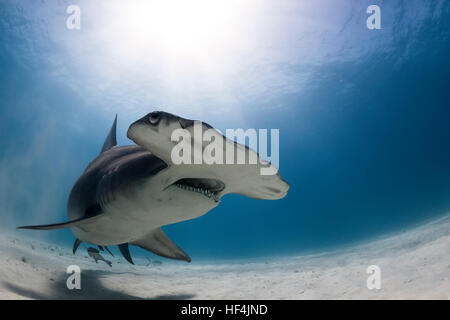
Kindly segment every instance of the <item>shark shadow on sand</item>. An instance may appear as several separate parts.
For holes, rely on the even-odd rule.
[[[141,297],[132,295],[125,292],[116,291],[103,285],[102,281],[100,280],[103,275],[111,275],[111,273],[102,271],[90,270],[84,270],[81,275],[81,290],[69,290],[66,285],[68,274],[62,273],[53,281],[49,281],[47,287],[40,291],[23,287],[3,280],[3,282],[6,288],[10,291],[25,298],[41,300],[52,300],[56,299],[65,300],[142,300],[146,299],[153,300],[168,300],[191,299],[195,297],[195,294],[175,294]]]

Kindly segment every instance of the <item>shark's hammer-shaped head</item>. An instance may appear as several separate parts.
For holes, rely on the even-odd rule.
[[[286,196],[290,185],[281,178],[277,170],[271,175],[261,175],[261,168],[271,164],[263,160],[255,150],[227,138],[218,131],[206,123],[187,119],[168,113],[160,111],[155,111],[150,113],[133,123],[128,129],[127,136],[137,144],[143,147],[165,162],[175,174],[173,179],[166,187],[173,186],[203,194],[216,202],[226,193],[238,193],[250,197],[260,199],[280,199]],[[224,156],[228,157],[228,150],[235,156],[240,152],[244,152],[246,160],[252,158],[257,161],[245,163],[223,161],[211,163],[204,161],[196,162],[196,149],[201,154],[206,154],[205,150],[209,149],[208,141],[220,142],[216,151],[221,150]],[[180,165],[172,158],[180,139],[174,138],[173,133],[177,130],[183,132],[192,138],[189,143],[192,147],[190,157],[191,161]],[[207,140],[196,132],[200,132],[209,132],[208,136],[214,138]],[[180,134],[174,135],[179,138]]]
[[[173,133],[177,130],[181,130],[193,136],[193,129],[195,121],[187,119],[162,111],[154,111],[131,124],[127,132],[127,137],[146,149],[164,161],[171,167],[175,178],[169,182],[165,189],[188,195],[205,196],[200,198],[212,201],[214,206],[219,202],[221,196],[226,187],[225,183],[218,176],[214,174],[212,168],[200,165],[174,165],[171,157],[173,148],[179,143],[173,140]],[[208,124],[203,124],[207,128],[211,128]]]
[[[153,111],[130,125],[126,136],[137,144],[145,148],[169,164],[171,163],[171,153],[172,149],[176,143],[171,140],[172,133],[176,130],[185,129],[193,125],[194,121],[182,118],[166,112],[160,111]]]

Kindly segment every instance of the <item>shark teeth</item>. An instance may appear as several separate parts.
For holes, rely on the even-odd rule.
[[[175,184],[176,187],[189,191],[198,193],[202,194],[207,197],[217,202],[219,201],[218,194],[207,189],[197,188],[190,186],[182,184]]]

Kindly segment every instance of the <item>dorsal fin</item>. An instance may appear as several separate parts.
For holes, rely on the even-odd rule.
[[[117,145],[116,134],[117,119],[117,115],[116,113],[115,119],[107,137],[106,138],[102,148],[101,153],[102,153],[108,150]]]

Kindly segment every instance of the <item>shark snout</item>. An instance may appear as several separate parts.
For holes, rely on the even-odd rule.
[[[147,139],[147,141],[155,139],[155,135],[159,133],[158,126],[150,123],[149,121],[142,118],[136,121],[130,125],[127,131],[127,137],[132,140],[137,144],[142,145]]]

